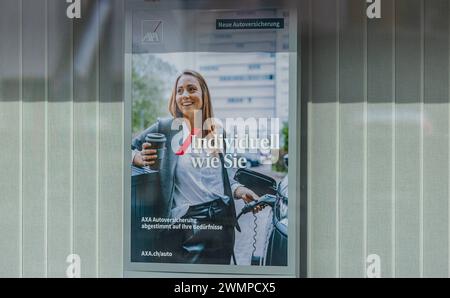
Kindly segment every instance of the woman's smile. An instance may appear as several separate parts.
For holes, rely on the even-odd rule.
[[[187,106],[191,106],[193,103],[193,101],[182,101],[181,105],[187,107]]]

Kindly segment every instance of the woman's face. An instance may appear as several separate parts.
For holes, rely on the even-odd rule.
[[[200,85],[197,79],[190,75],[182,75],[178,81],[176,88],[176,102],[178,109],[182,112],[184,116],[188,117],[192,116],[195,110],[201,110],[203,105],[202,92]]]

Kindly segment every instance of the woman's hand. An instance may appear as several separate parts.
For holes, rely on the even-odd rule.
[[[150,149],[152,144],[148,143],[144,143],[142,146],[142,150],[137,152],[134,157],[133,161],[133,165],[140,167],[149,166],[154,164],[156,159],[158,158],[156,153],[158,152],[154,149]]]
[[[239,186],[235,191],[234,196],[236,199],[240,199],[244,200],[244,202],[248,204],[249,203],[259,198],[253,191],[243,186]],[[259,206],[257,206],[253,209],[253,213],[257,213],[266,207],[260,204]]]

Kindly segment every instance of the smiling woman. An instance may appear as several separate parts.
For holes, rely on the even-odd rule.
[[[159,120],[153,125],[138,135],[132,142],[133,157],[132,162],[134,166],[143,167],[155,165],[158,158],[162,161],[159,171],[161,191],[162,218],[191,219],[190,223],[183,228],[173,225],[160,231],[160,241],[173,254],[164,261],[179,263],[230,264],[234,251],[235,227],[239,230],[236,219],[234,199],[242,199],[248,203],[259,197],[252,191],[233,180],[232,175],[228,173],[229,163],[223,153],[218,151],[206,152],[193,152],[190,141],[193,135],[202,135],[202,137],[214,137],[218,130],[213,121],[206,121],[207,125],[203,124],[204,120],[213,118],[213,112],[210,93],[205,80],[199,73],[192,70],[185,70],[176,79],[169,102],[169,111],[172,117]],[[167,147],[164,154],[159,156],[158,150],[146,136],[157,133],[165,135],[167,139]],[[177,140],[180,133],[185,147],[181,151]],[[194,165],[193,160],[209,160],[205,163]],[[220,227],[216,230],[205,227]],[[211,167],[212,162],[218,166]],[[256,212],[263,208],[256,208]],[[161,262],[160,258],[155,262]]]

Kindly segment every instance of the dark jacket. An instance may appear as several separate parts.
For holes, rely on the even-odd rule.
[[[154,124],[142,132],[132,140],[132,150],[142,150],[142,145],[145,141],[146,135],[150,133],[161,133],[165,135],[167,139],[166,146],[167,149],[162,161],[160,172],[160,179],[163,203],[161,207],[164,213],[163,216],[170,217],[170,212],[173,205],[173,196],[175,171],[179,156],[174,153],[178,148],[172,149],[172,138],[178,133],[182,131],[182,126],[174,123],[173,118],[169,118],[161,118]],[[229,180],[230,183],[224,185],[225,190],[225,194],[231,194],[231,185],[237,183],[233,178],[233,173],[231,169],[227,169]]]

